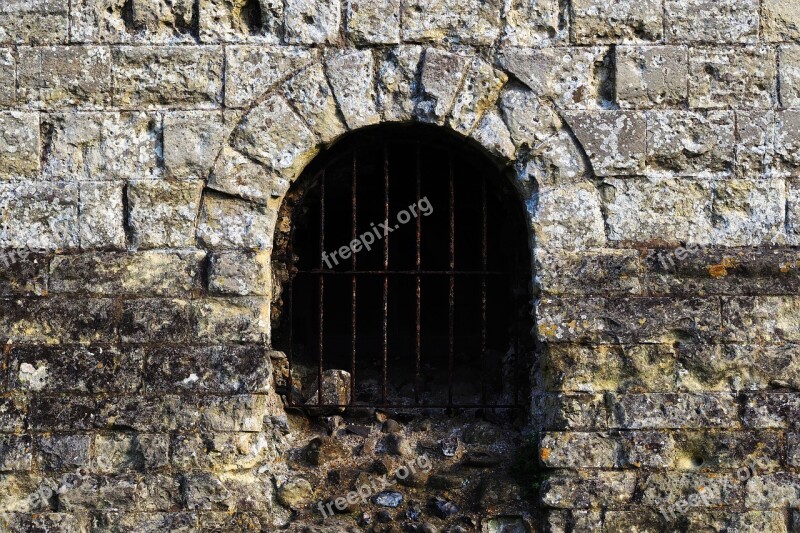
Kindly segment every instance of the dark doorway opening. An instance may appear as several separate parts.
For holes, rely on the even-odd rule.
[[[425,407],[515,407],[525,405],[528,388],[527,352],[530,348],[530,250],[522,204],[500,166],[465,139],[430,126],[383,126],[356,132],[319,155],[292,187],[282,209],[274,256],[286,275],[273,318],[273,346],[288,353],[290,378],[289,404],[332,405],[322,394],[326,370],[343,370],[349,385],[343,405]]]

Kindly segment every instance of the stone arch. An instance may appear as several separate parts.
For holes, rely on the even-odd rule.
[[[298,69],[268,89],[245,110],[219,152],[204,187],[196,223],[197,245],[218,254],[233,249],[261,252],[260,265],[267,264],[281,204],[292,183],[323,146],[330,145],[350,131],[382,123],[423,122],[445,127],[471,140],[508,169],[525,204],[534,254],[544,249],[578,249],[601,246],[606,242],[599,194],[589,160],[555,104],[539,96],[532,87],[477,54],[411,45],[378,50],[367,49],[333,52]],[[269,320],[259,322],[268,329]]]

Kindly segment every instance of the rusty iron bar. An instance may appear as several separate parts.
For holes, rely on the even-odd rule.
[[[319,318],[319,342],[318,365],[318,406],[322,406],[323,372],[324,334],[324,276],[319,276],[319,302],[318,306]],[[322,258],[325,248],[325,189],[326,173],[323,169],[320,179],[320,269],[324,269],[324,264]]]
[[[508,272],[502,271],[491,271],[483,272],[479,271],[439,270],[408,270],[402,271],[400,270],[387,272],[382,270],[365,270],[355,271],[351,270],[343,271],[321,270],[308,270],[296,272],[299,275],[323,275],[328,276],[355,275],[377,275],[381,276],[386,275],[409,275],[413,276],[420,275],[443,275],[447,276],[451,275],[465,276],[469,275],[478,276],[490,276],[507,277],[511,275]]]
[[[455,300],[455,277],[453,273],[455,269],[455,205],[453,155],[451,151],[448,151],[448,164],[449,216],[449,267],[450,271],[449,280],[449,309],[448,332],[449,347],[448,354],[448,404],[452,405],[453,401],[453,380],[455,347],[454,334],[455,322],[454,318]]]
[[[388,275],[389,265],[389,236],[388,233],[384,235],[384,249],[383,268],[384,272],[383,281],[383,374],[382,401],[384,404],[388,403],[388,283],[389,279]],[[384,223],[388,224],[389,216],[389,166],[388,147],[385,143],[383,147],[384,169]]]
[[[356,311],[357,305],[357,275],[353,273],[351,279],[351,325],[352,329],[351,352],[351,373],[350,400],[352,404],[355,400],[356,360],[357,348],[357,315]],[[353,160],[351,196],[352,222],[352,240],[355,241],[357,236],[357,153],[355,149],[353,151]],[[352,253],[352,271],[356,273],[357,269],[356,254]]]
[[[487,404],[486,370],[487,346],[487,278],[485,274],[488,266],[488,218],[487,199],[486,180],[482,176],[481,181],[482,217],[481,240],[481,269],[483,274],[481,277],[481,352],[480,360],[481,368],[481,400],[483,404]]]
[[[415,259],[416,271],[415,282],[415,300],[416,304],[415,315],[415,382],[414,386],[415,398],[415,404],[419,406],[420,398],[420,386],[422,381],[421,374],[421,267],[421,248],[422,216],[416,216],[416,255]],[[420,205],[421,195],[421,147],[418,142],[416,145],[416,184],[415,191],[416,205]]]
[[[294,283],[294,279],[290,279],[288,283],[287,313],[288,315],[288,334],[289,344],[287,349],[288,371],[288,406],[294,406],[292,369],[294,336],[293,327],[293,305]]]

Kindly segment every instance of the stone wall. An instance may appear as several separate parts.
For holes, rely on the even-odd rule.
[[[527,208],[532,237],[538,353],[529,423],[544,473],[530,507],[541,508],[546,531],[796,531],[800,518],[792,509],[800,496],[800,346],[800,155],[800,6],[791,0],[542,0],[348,0],[2,0],[0,17],[0,337],[3,347],[0,419],[0,521],[9,531],[272,531],[292,520],[274,494],[287,475],[283,454],[293,444],[268,355],[272,295],[270,251],[281,202],[289,187],[320,149],[350,131],[379,123],[418,121],[437,124],[469,138],[507,168]]]

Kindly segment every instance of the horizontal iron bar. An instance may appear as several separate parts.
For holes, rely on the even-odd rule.
[[[396,271],[390,270],[386,271],[380,270],[356,270],[340,271],[328,270],[313,269],[309,270],[298,270],[296,274],[353,275],[452,275],[484,275],[501,276],[510,275],[510,272],[498,271],[486,271],[430,270],[426,270],[418,271],[414,270]]]
[[[514,404],[486,404],[484,405],[470,404],[394,404],[372,403],[374,404],[351,404],[347,405],[339,404],[287,404],[287,406],[292,407],[311,409],[328,408],[381,408],[404,409],[422,409],[426,408],[445,409],[449,408],[466,409],[496,408],[511,409],[521,409],[526,407],[524,405]]]

